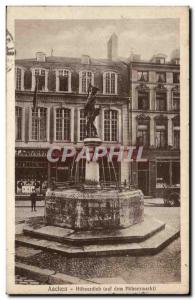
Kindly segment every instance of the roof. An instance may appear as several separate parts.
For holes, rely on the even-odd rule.
[[[36,58],[22,59],[16,59],[16,63],[18,64],[25,65],[30,65],[37,64],[44,65],[46,68],[48,63],[50,67],[51,64],[60,64],[68,66],[71,65],[83,65],[82,60],[82,58],[65,57],[53,56],[47,56],[45,62],[41,62],[36,60]],[[107,66],[111,66],[109,67],[118,66],[124,66],[125,64],[119,60],[113,61],[109,59],[98,58],[98,59],[90,57],[90,64],[88,65]]]

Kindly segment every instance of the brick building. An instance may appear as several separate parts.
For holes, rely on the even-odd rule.
[[[162,187],[165,182],[168,185],[179,185],[180,181],[180,90],[180,71],[179,50],[174,50],[171,56],[171,60],[167,61],[166,56],[162,54],[154,55],[150,61],[142,61],[138,55],[132,55],[130,59],[130,80],[131,102],[131,145],[143,145],[143,157],[147,158],[148,162],[139,162],[133,164],[132,171],[132,177],[136,185],[143,190],[144,194],[156,197],[162,196]]]
[[[116,60],[117,52],[117,39],[116,35],[112,35],[108,43],[108,59],[94,59],[85,54],[79,58],[48,56],[41,52],[36,53],[36,57],[29,59],[17,59],[15,63],[15,73],[16,127],[16,140],[15,144],[16,150],[16,195],[25,195],[29,193],[32,185],[36,182],[37,191],[41,193],[52,180],[59,182],[66,181],[75,176],[75,172],[74,158],[65,162],[51,163],[46,159],[47,151],[51,146],[56,145],[62,147],[65,145],[73,145],[79,150],[83,145],[83,140],[85,136],[85,121],[83,109],[86,102],[88,85],[91,83],[99,88],[97,96],[97,105],[100,105],[101,109],[100,115],[97,117],[96,122],[98,133],[103,142],[108,148],[112,145],[129,145],[130,140],[129,129],[129,93],[128,66],[122,62]],[[110,182],[116,180],[120,181],[129,180],[129,170],[128,165],[124,165],[116,162],[113,164],[104,162],[104,166],[100,168],[100,173],[101,179]],[[38,106],[34,111],[33,106],[33,97],[35,89],[36,75],[39,75],[38,94],[37,93]],[[79,175],[78,181],[83,181],[85,169],[85,164],[81,162],[78,167]],[[112,172],[114,167],[116,172]]]

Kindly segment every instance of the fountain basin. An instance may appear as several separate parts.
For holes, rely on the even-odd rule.
[[[45,215],[47,224],[77,230],[96,230],[118,228],[125,228],[135,224],[141,223],[144,219],[144,198],[141,190],[133,190],[125,189],[121,190],[117,189],[108,189],[86,188],[80,190],[75,188],[67,189],[57,189],[53,191],[49,190],[47,191],[45,201]]]

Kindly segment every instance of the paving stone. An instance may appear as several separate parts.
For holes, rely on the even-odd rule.
[[[39,281],[42,282],[47,282],[50,275],[54,274],[54,271],[53,271],[46,269],[41,269],[35,266],[25,264],[17,262],[15,265],[16,270],[16,274],[17,273],[24,275],[23,274],[28,277]]]
[[[54,274],[56,275],[51,275],[49,278],[49,284],[75,284],[79,285],[80,284],[90,284],[90,281],[84,280],[77,277],[70,276],[65,274],[59,273]]]
[[[15,255],[18,257],[22,257],[24,258],[33,256],[42,252],[42,250],[35,249],[27,247],[17,247],[16,250]]]

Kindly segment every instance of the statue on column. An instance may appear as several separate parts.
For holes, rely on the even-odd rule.
[[[94,122],[96,118],[99,114],[100,112],[100,108],[96,108],[95,106],[96,102],[96,95],[98,90],[100,90],[97,87],[93,86],[90,83],[88,90],[87,102],[84,108],[84,115],[87,119],[86,127],[87,137],[96,137],[98,136],[96,126],[95,128]]]

